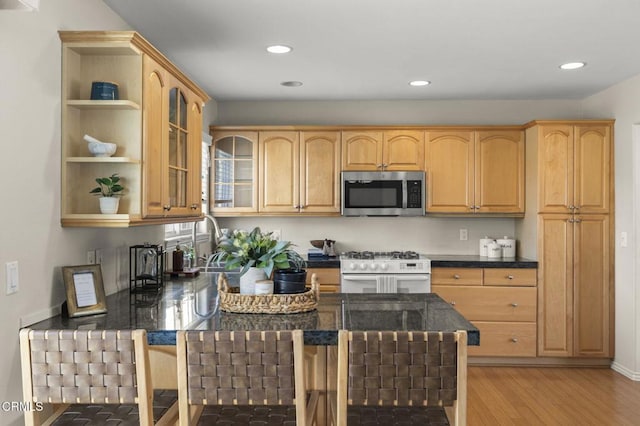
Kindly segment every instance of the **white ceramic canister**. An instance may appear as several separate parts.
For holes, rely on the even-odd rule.
[[[502,248],[497,242],[493,241],[492,242],[488,244],[487,248],[488,252],[488,258],[501,258],[502,256]]]
[[[485,236],[485,237],[479,240],[479,244],[480,254],[481,257],[487,257],[488,255],[488,245],[493,242],[495,242],[495,240],[487,236]]]
[[[260,294],[264,295],[268,295],[273,294],[274,288],[274,284],[272,280],[259,280],[255,282],[255,294],[258,295]]]
[[[495,242],[502,248],[502,257],[509,258],[516,258],[516,240],[508,237],[504,235],[504,238],[499,239]]]

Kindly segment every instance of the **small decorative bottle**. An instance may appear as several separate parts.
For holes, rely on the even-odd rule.
[[[173,271],[175,272],[179,272],[183,271],[183,268],[184,254],[181,248],[180,247],[179,242],[177,242],[176,247],[176,248],[173,253]]]

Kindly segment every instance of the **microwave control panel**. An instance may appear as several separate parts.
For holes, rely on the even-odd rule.
[[[407,180],[407,208],[422,208],[422,182],[418,180]]]

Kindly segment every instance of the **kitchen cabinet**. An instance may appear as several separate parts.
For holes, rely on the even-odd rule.
[[[395,170],[404,171],[423,170],[424,148],[424,132],[420,130],[401,130],[359,131],[342,131],[342,170],[362,171],[367,170],[393,171]]]
[[[199,188],[200,166],[199,162],[202,113],[202,104],[210,98],[135,31],[59,31],[62,49],[61,218],[62,226],[123,227],[138,225],[190,221],[201,215],[199,190],[194,186],[197,175]],[[95,177],[108,176],[118,173],[125,190],[117,214],[100,214],[98,203],[88,192],[95,186]],[[176,87],[186,103],[180,112],[186,117],[184,122],[176,124],[176,150],[170,151],[169,125],[170,89]],[[83,138],[85,133],[102,141],[117,143],[116,153],[110,157],[91,157]],[[110,81],[118,84],[119,98],[114,100],[90,100],[91,87],[93,81]],[[195,144],[197,139],[198,149],[190,152],[189,144]],[[161,209],[166,206],[171,206],[171,214]]]
[[[609,216],[605,215],[541,214],[539,218],[539,249],[540,255],[539,310],[540,328],[538,342],[540,356],[550,356],[567,357],[575,356],[590,357],[611,357],[612,299]]]
[[[258,131],[236,131],[230,130],[228,131],[214,131],[212,135],[211,158],[212,158],[210,211],[219,216],[249,213],[256,213],[258,209],[258,192],[257,188],[258,176]]]
[[[536,243],[532,245],[523,244],[524,255],[539,258],[538,307],[538,355],[548,357],[613,358],[613,289],[614,229],[612,161],[613,157],[612,120],[591,120],[571,122],[565,121],[532,122],[527,129],[527,179],[537,184],[528,196],[527,205],[533,214],[521,224],[521,233],[535,237]]]
[[[432,269],[432,291],[454,306],[458,311],[480,329],[481,337],[480,347],[469,347],[469,356],[536,357],[536,326],[537,306],[536,269],[504,268],[446,268],[438,267]]]
[[[320,285],[320,291],[324,293],[336,293],[340,292],[340,268],[307,268],[307,275],[306,284],[309,285],[311,284],[311,276],[315,273],[317,278]]]
[[[610,204],[611,144],[611,126],[599,124],[542,124],[537,127],[539,180],[538,203],[539,213],[608,213]]]
[[[502,214],[519,215],[524,214],[525,185],[524,180],[524,136],[522,131],[517,129],[497,129],[483,130],[460,129],[426,131],[425,139],[425,168],[427,175],[427,213]]]
[[[259,213],[299,214],[328,214],[338,215],[340,211],[340,141],[339,132],[291,131],[259,131],[259,150],[260,172],[258,181],[259,195]]]

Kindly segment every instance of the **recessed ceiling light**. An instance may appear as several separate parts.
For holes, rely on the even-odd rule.
[[[567,63],[560,65],[560,68],[564,70],[572,70],[581,68],[585,66],[587,64],[584,62],[571,62]]]
[[[293,50],[290,46],[282,45],[273,45],[267,47],[266,50],[270,53],[280,54],[287,53],[291,52]]]
[[[430,84],[430,81],[422,80],[416,80],[409,82],[409,85],[416,87],[426,86]]]
[[[286,81],[279,83],[283,86],[288,87],[298,87],[303,85],[303,83],[299,81]]]

